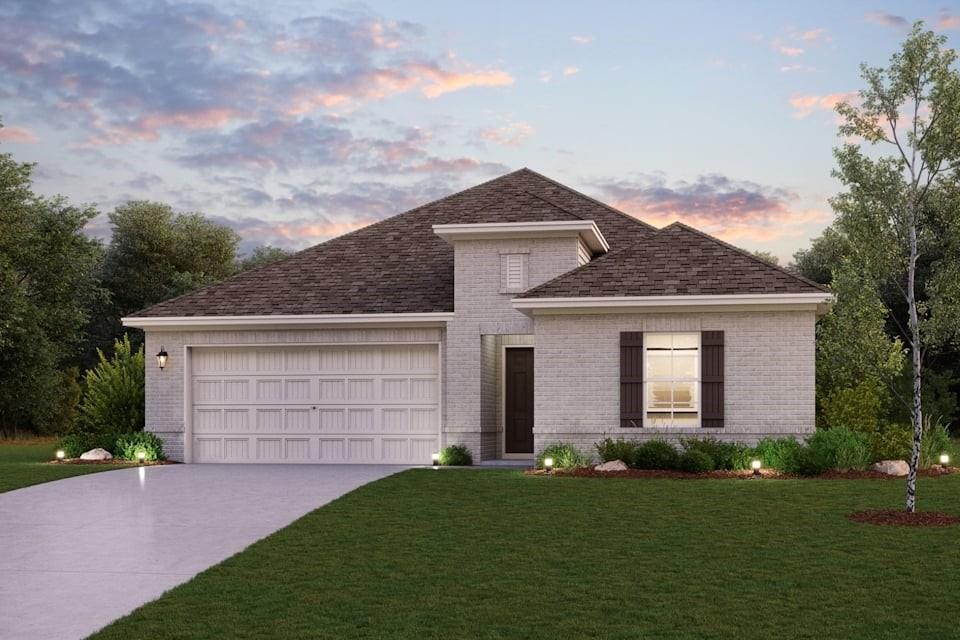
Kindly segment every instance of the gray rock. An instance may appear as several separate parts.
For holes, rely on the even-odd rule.
[[[624,471],[628,469],[628,467],[623,461],[619,460],[613,460],[615,461],[610,461],[600,464],[595,467],[595,470],[600,471]]]
[[[84,452],[80,457],[81,460],[109,460],[113,458],[112,454],[108,451],[102,448],[97,448]]]
[[[884,460],[874,464],[873,469],[878,472],[888,475],[897,476],[906,476],[909,471],[909,466],[907,462],[903,460]]]

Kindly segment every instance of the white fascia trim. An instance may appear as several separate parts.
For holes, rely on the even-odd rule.
[[[393,326],[402,325],[428,327],[443,326],[455,315],[451,312],[430,313],[339,314],[305,315],[257,315],[235,316],[191,316],[125,317],[121,319],[124,326],[156,330],[178,330],[260,328],[268,328],[328,326]]]
[[[830,305],[833,300],[833,294],[825,293],[704,295],[669,296],[582,297],[554,298],[512,298],[511,302],[515,308],[529,315],[538,311],[568,313],[584,311],[647,309],[653,308],[736,307],[818,305]]]
[[[606,253],[609,249],[609,245],[593,220],[573,220],[568,221],[452,224],[440,224],[432,226],[433,232],[448,242],[459,240],[474,240],[516,238],[535,238],[580,236],[588,247],[595,253]]]

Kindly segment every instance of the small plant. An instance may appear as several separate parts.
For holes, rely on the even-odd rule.
[[[628,464],[633,460],[635,450],[637,446],[635,442],[625,440],[619,437],[616,441],[608,437],[595,444],[596,449],[599,457],[602,462],[607,462],[617,460],[623,461]]]
[[[759,441],[752,451],[752,456],[762,460],[763,467],[780,471],[787,471],[793,467],[796,458],[804,446],[793,438],[764,438]]]
[[[816,431],[808,440],[803,453],[796,458],[793,468],[787,470],[806,475],[814,475],[830,470],[842,471],[867,468],[872,460],[872,451],[866,435],[842,427]]]
[[[873,461],[890,460],[907,460],[910,456],[912,444],[912,428],[910,424],[896,423],[891,423],[885,425],[871,435],[870,440]]]
[[[684,451],[701,451],[705,453],[713,460],[715,469],[726,470],[742,470],[747,469],[753,456],[747,446],[737,442],[725,442],[712,438],[705,438],[701,439],[685,439],[681,440]]]
[[[677,449],[670,443],[660,440],[651,440],[638,445],[635,450],[632,462],[632,466],[638,469],[659,470],[676,470],[679,465],[680,455]]]
[[[553,469],[570,469],[589,466],[592,462],[592,457],[581,451],[573,445],[568,443],[557,443],[548,446],[541,452],[537,458],[536,464],[537,468],[543,468],[543,460],[546,458],[553,458]]]
[[[714,460],[709,454],[702,450],[698,449],[689,449],[682,454],[679,464],[681,470],[692,473],[704,473],[712,471],[716,468]]]
[[[93,434],[77,432],[72,432],[61,437],[57,443],[56,448],[64,451],[66,458],[77,458],[83,453],[92,449],[98,448],[102,448],[113,453],[117,436],[111,433],[99,434]]]
[[[113,452],[116,458],[131,461],[139,461],[138,453],[143,452],[144,456],[143,461],[151,462],[165,459],[162,440],[152,432],[139,431],[122,434],[117,437]]]
[[[954,448],[947,427],[939,421],[934,422],[926,421],[921,444],[920,467],[925,468],[939,463],[939,456],[943,453],[954,454]],[[912,446],[912,434],[911,436],[911,448]]]
[[[441,450],[439,460],[440,465],[447,466],[471,466],[473,461],[471,452],[466,446],[460,445],[450,445]]]

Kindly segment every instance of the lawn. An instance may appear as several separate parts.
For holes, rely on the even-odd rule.
[[[39,439],[22,441],[0,441],[0,493],[32,485],[79,475],[110,470],[118,467],[111,465],[45,464],[54,458],[55,448],[55,441]]]
[[[893,528],[848,522],[845,515],[858,509],[899,506],[904,489],[902,480],[607,480],[525,476],[516,471],[412,470],[366,486],[314,512],[102,630],[94,638],[573,638],[847,638],[957,637],[960,631],[955,613],[960,567],[957,540],[960,528]],[[960,515],[960,475],[920,480],[920,506]]]

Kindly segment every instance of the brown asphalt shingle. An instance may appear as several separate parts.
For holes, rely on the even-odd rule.
[[[675,223],[627,247],[622,247],[522,294],[521,298],[648,296],[801,293],[815,293],[829,291],[825,287],[763,261],[744,251],[681,223]]]
[[[613,250],[627,246],[656,232],[653,227],[527,169],[522,169],[315,246],[276,263],[238,275],[195,292],[156,304],[133,315],[138,316],[197,316],[404,313],[453,311],[453,247],[432,232],[433,224],[544,221],[580,219],[594,220]]]

